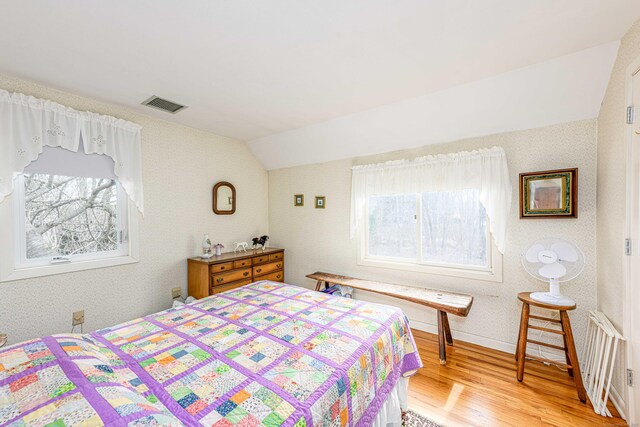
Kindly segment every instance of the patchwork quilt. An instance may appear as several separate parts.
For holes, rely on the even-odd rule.
[[[284,426],[369,426],[399,377],[411,374],[422,365],[405,316],[396,308],[332,296],[294,286],[262,281],[179,307],[88,334],[47,336],[0,350],[0,426],[146,426]]]

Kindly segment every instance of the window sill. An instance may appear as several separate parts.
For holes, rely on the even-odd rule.
[[[13,269],[13,268],[0,272],[0,282],[5,282],[67,273],[115,266],[129,264],[138,262],[138,259],[130,255],[101,259],[82,261],[77,261],[63,264]]]
[[[449,267],[444,267],[416,264],[364,258],[360,257],[357,262],[358,265],[373,267],[399,270],[429,274],[455,277],[494,282],[502,282],[502,255],[494,257],[494,264],[489,270],[479,270]]]

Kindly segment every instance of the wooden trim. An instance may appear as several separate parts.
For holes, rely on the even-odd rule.
[[[558,330],[543,327],[532,325],[528,325],[528,328],[538,330],[545,332],[552,333],[560,335],[565,335],[565,332]]]
[[[230,215],[235,213],[236,209],[236,190],[234,186],[230,183],[225,181],[222,181],[215,184],[213,188],[213,197],[212,206],[214,214],[223,215]],[[218,188],[223,186],[227,186],[231,188],[232,194],[232,206],[231,210],[225,211],[221,211],[217,209],[217,192]]]
[[[555,345],[535,340],[529,339],[527,339],[527,342],[530,343],[541,346],[545,346],[546,347],[551,348],[565,352],[565,347]]]
[[[530,315],[529,318],[532,319],[549,322],[560,324],[562,322],[558,319],[553,319],[551,318],[534,315]]]
[[[307,277],[319,281],[347,286],[357,289],[376,293],[401,299],[463,317],[467,316],[471,308],[473,301],[473,297],[469,295],[408,286],[371,281],[321,272],[317,272],[306,276]]]

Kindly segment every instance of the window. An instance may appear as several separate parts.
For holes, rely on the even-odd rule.
[[[13,243],[13,265],[9,272],[3,264],[1,280],[10,280],[135,262],[135,251],[130,242],[130,228],[131,224],[128,198],[113,172],[113,160],[107,156],[95,154],[86,155],[81,148],[78,153],[47,145],[36,161],[27,166],[24,171],[15,178],[14,191],[11,197],[11,232]]]
[[[419,194],[380,196],[370,196],[367,200],[363,243],[360,264],[452,275],[497,280],[494,274],[495,260],[501,256],[494,249],[489,230],[489,223],[485,209],[479,199],[478,190],[462,190],[449,192],[427,192]]]

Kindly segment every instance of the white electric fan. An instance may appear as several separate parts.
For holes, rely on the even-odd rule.
[[[576,303],[570,298],[560,294],[560,282],[564,282],[574,279],[583,271],[585,264],[585,259],[582,251],[570,242],[555,238],[548,238],[536,241],[527,248],[522,256],[522,263],[526,271],[539,280],[549,281],[549,292],[535,292],[530,295],[532,299],[549,304],[556,305],[570,306]]]

